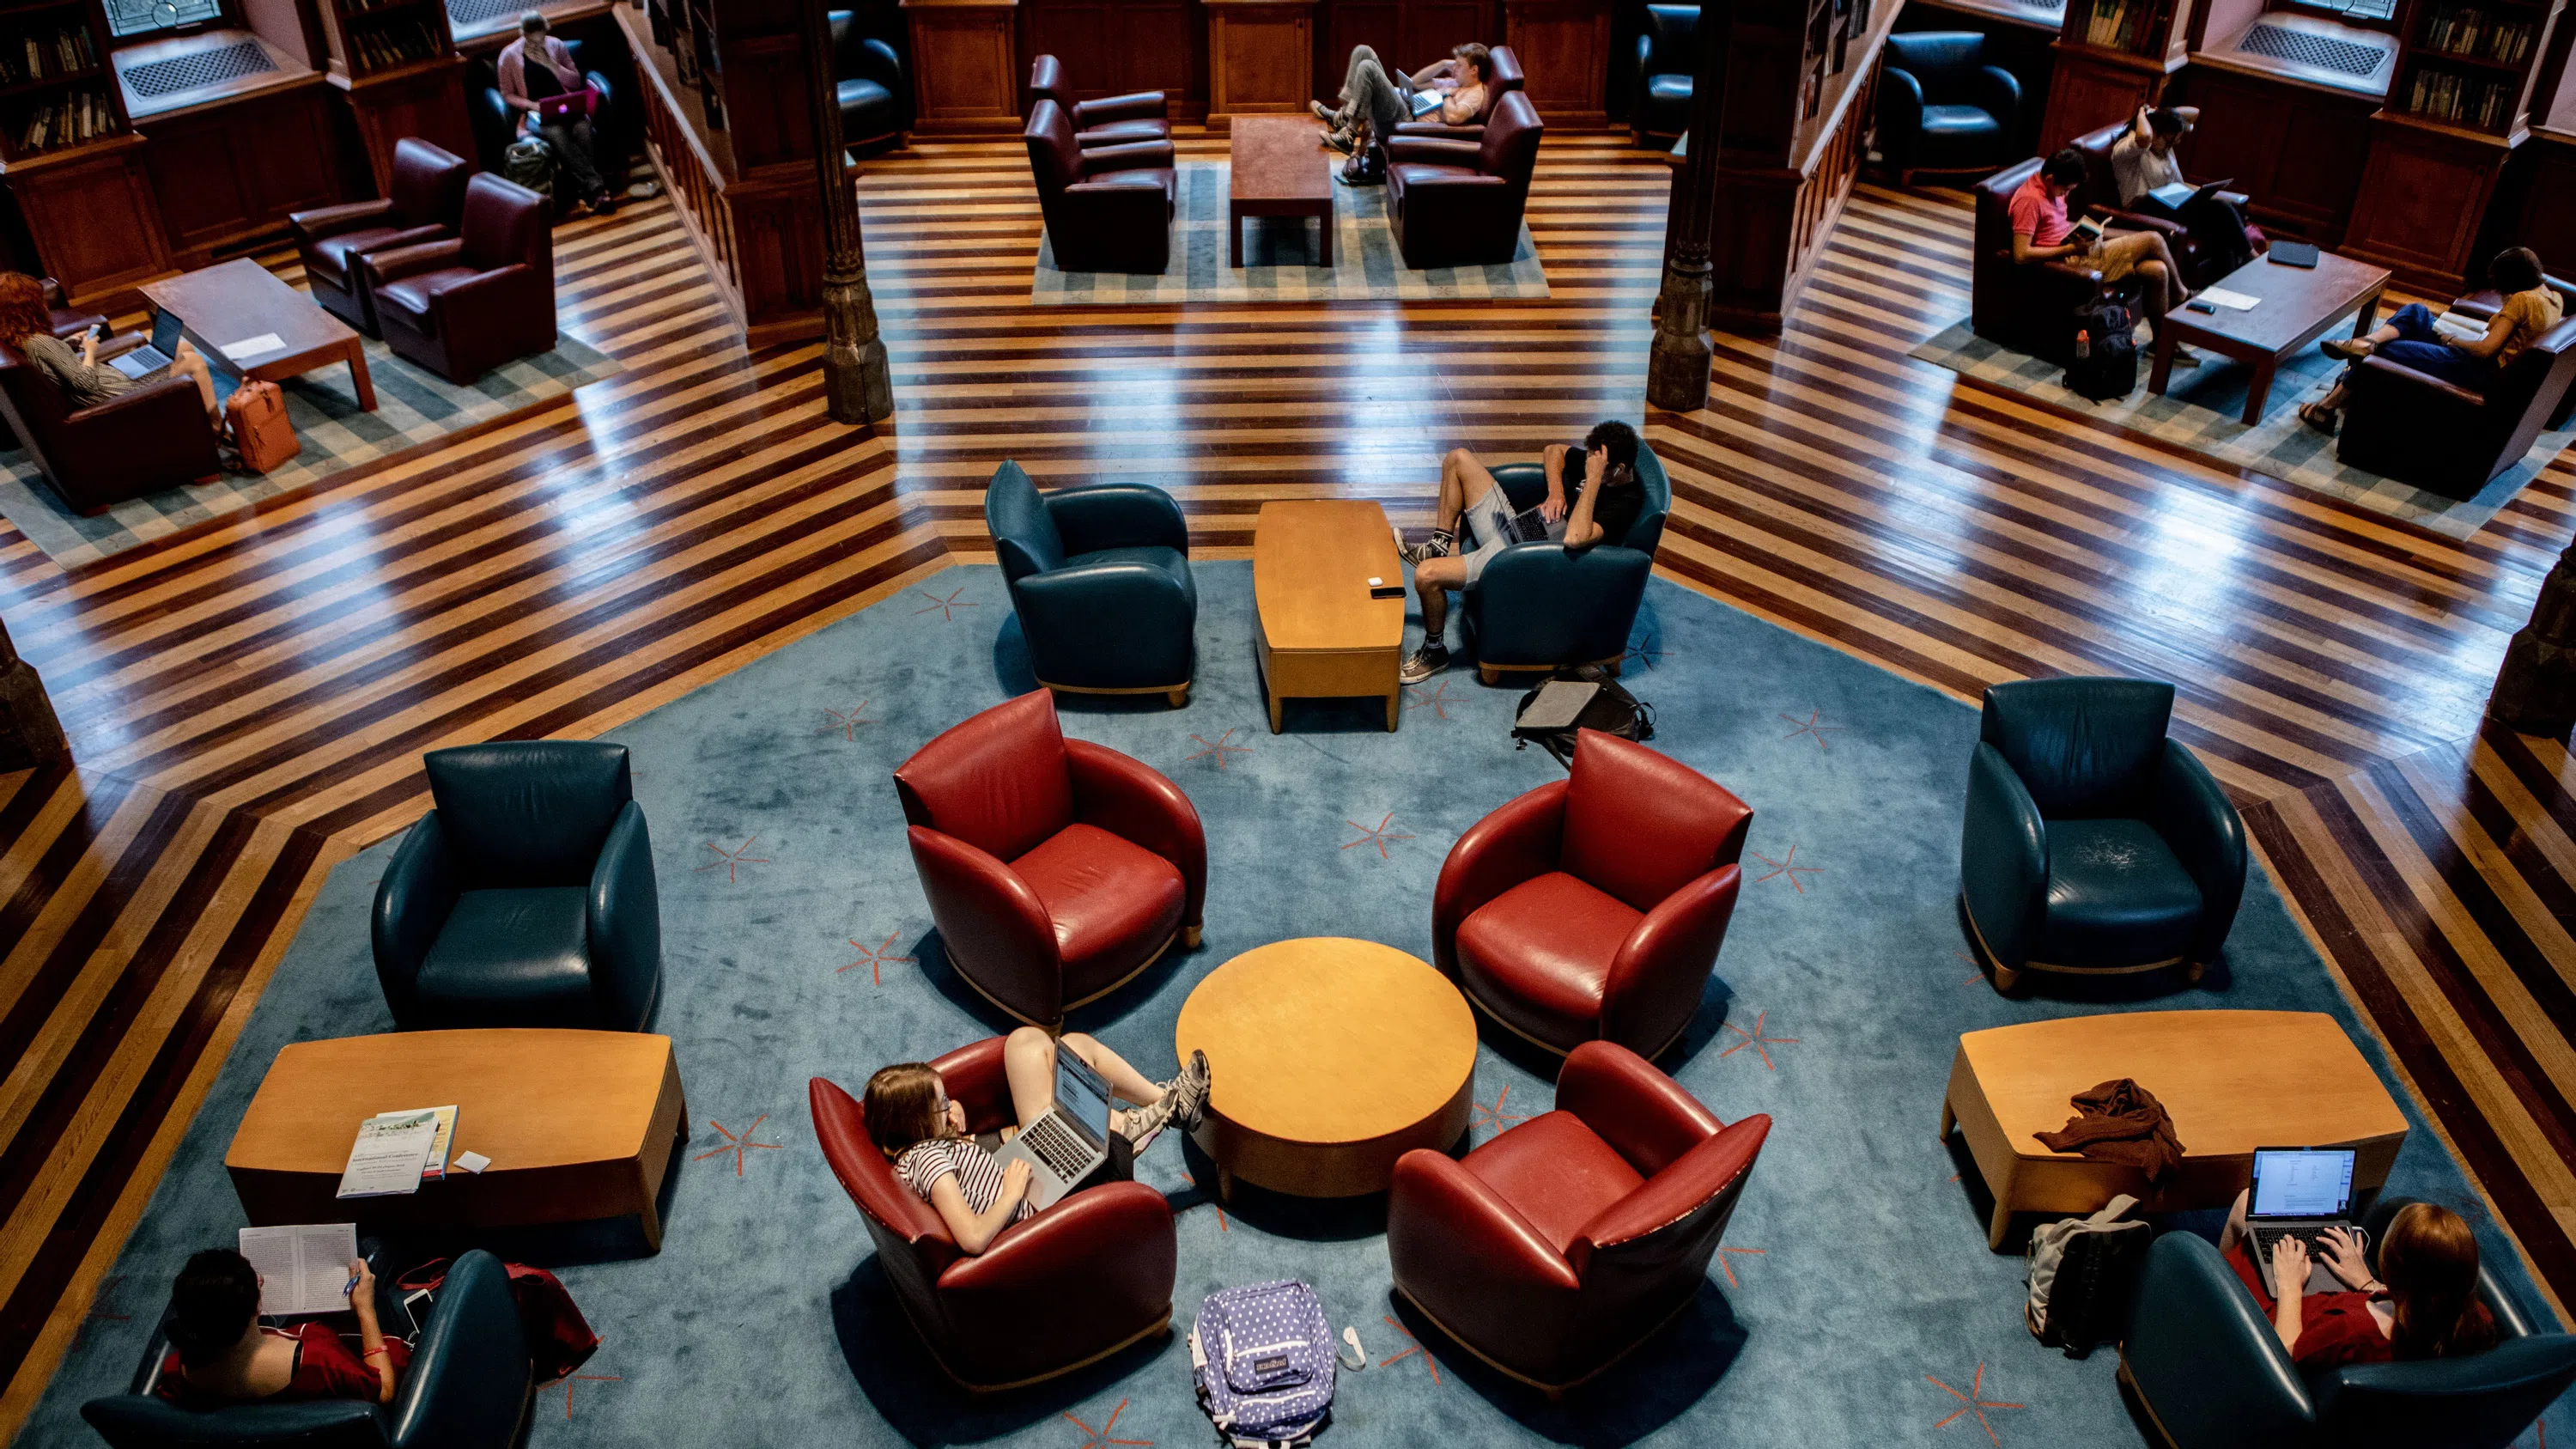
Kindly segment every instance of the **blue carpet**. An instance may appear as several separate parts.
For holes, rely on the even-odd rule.
[[[2078,1011],[2210,1006],[2324,1009],[2380,1056],[2266,880],[2252,882],[2226,958],[2203,989],[2141,1000],[2001,999],[1971,973],[1953,907],[1958,823],[1974,710],[1660,580],[1650,591],[1630,681],[1658,710],[1660,746],[1733,788],[1755,807],[1746,888],[1699,1024],[1667,1065],[1723,1117],[1768,1111],[1777,1124],[1706,1288],[1675,1328],[1598,1385],[1555,1406],[1496,1378],[1391,1304],[1380,1206],[1306,1204],[1251,1192],[1223,1213],[1190,1184],[1181,1145],[1168,1135],[1139,1166],[1180,1207],[1179,1327],[1214,1288],[1291,1274],[1315,1282],[1334,1325],[1357,1325],[1372,1366],[1345,1379],[1328,1444],[1702,1444],[2047,1446],[2139,1444],[2105,1350],[2080,1363],[2036,1345],[2020,1322],[2020,1258],[1985,1251],[1983,1201],[1933,1135],[1957,1032]],[[675,1036],[695,1131],[669,1202],[666,1251],[648,1259],[615,1232],[571,1233],[517,1248],[560,1269],[607,1343],[578,1379],[542,1392],[535,1445],[1182,1445],[1210,1443],[1177,1337],[1040,1389],[974,1402],[944,1388],[886,1290],[858,1216],[817,1153],[803,1105],[811,1073],[855,1087],[880,1063],[935,1054],[1002,1025],[939,961],[888,772],[938,729],[1029,685],[996,571],[957,567],[624,728],[657,846],[668,966],[660,1029]],[[1284,936],[1352,933],[1428,956],[1431,887],[1456,835],[1498,803],[1561,772],[1506,738],[1515,690],[1481,688],[1463,671],[1415,691],[1400,734],[1382,733],[1370,705],[1291,704],[1289,735],[1268,734],[1249,654],[1250,566],[1203,564],[1199,693],[1188,710],[1068,704],[1067,730],[1132,753],[1178,779],[1206,818],[1211,858],[1206,942],[1075,1019],[1156,1075],[1172,1070],[1172,1023],[1192,983],[1232,954]],[[119,1263],[95,1321],[48,1392],[22,1443],[89,1444],[76,1405],[125,1381],[176,1265],[241,1225],[220,1158],[264,1065],[284,1041],[389,1029],[368,958],[366,914],[390,841],[341,866],[321,893]],[[2492,1262],[2536,1305],[2518,1260],[2420,1118],[2390,1186],[2470,1213]],[[1477,1067],[1475,1140],[1550,1103],[1549,1077],[1519,1050],[1488,1043]],[[2575,1443],[2576,1413],[2560,1405],[2551,1437]]]

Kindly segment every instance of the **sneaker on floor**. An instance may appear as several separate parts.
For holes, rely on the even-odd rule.
[[[1337,129],[1324,135],[1321,142],[1323,147],[1345,154],[1351,154],[1356,140],[1354,131]]]
[[[1337,129],[1341,126],[1341,114],[1337,111],[1319,100],[1310,102],[1310,107],[1314,115],[1320,120]]]
[[[1405,660],[1400,672],[1400,682],[1410,685],[1425,682],[1446,668],[1449,661],[1448,651],[1443,646],[1426,644]]]
[[[2188,347],[2177,345],[2172,353],[2172,365],[2178,367],[2197,367],[2205,361],[2204,355]]]
[[[2344,338],[2334,338],[2320,342],[2320,349],[2326,356],[2345,361],[2356,361],[2369,355],[2374,350],[2371,345],[2362,339]]]

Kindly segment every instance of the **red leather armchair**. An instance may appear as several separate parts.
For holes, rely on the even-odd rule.
[[[907,820],[910,848],[947,954],[961,977],[1012,1017],[1054,1029],[1068,1010],[1109,993],[1144,970],[1178,938],[1187,947],[1199,942],[1206,877],[1204,835],[1199,816],[1180,788],[1151,768],[1114,750],[1061,736],[1051,694],[1040,689],[973,716],[924,745],[893,775]]]
[[[1724,1124],[1672,1080],[1625,1047],[1593,1041],[1571,1053],[1558,1080],[1556,1109],[1515,1127],[1458,1160],[1423,1148],[1407,1153],[1395,1166],[1388,1211],[1388,1243],[1395,1287],[1449,1336],[1500,1371],[1554,1393],[1597,1376],[1684,1309],[1697,1294],[1771,1125],[1764,1114]]]
[[[503,361],[552,349],[557,339],[549,201],[536,192],[489,174],[476,174],[466,183],[458,237],[370,253],[362,259],[382,336],[395,353],[457,383],[469,383]]]
[[[2063,258],[2025,264],[2013,260],[2013,235],[2009,215],[2009,199],[2044,163],[2035,157],[1984,178],[1974,186],[1976,215],[1972,269],[1972,327],[1976,335],[2048,361],[2063,363],[2072,360],[2077,311],[2104,292],[2106,285],[2100,271]]]
[[[1060,60],[1050,54],[1037,56],[1032,62],[1029,79],[1030,103],[1053,101],[1067,113],[1081,148],[1123,145],[1143,141],[1168,141],[1171,135],[1166,94],[1159,90],[1125,94],[1085,102],[1072,99],[1072,88],[1064,81]]]
[[[1178,195],[1175,153],[1169,140],[1139,140],[1085,147],[1063,107],[1053,100],[1036,101],[1024,132],[1055,265],[1060,270],[1160,274],[1169,262],[1169,225]]]
[[[1515,53],[1508,45],[1489,48],[1488,59],[1491,70],[1486,89],[1486,107],[1472,122],[1455,126],[1435,121],[1401,122],[1396,129],[1397,135],[1473,141],[1481,141],[1484,128],[1504,92],[1524,92],[1525,74]]]
[[[115,503],[218,475],[216,439],[193,381],[169,375],[93,407],[74,410],[57,382],[14,349],[0,343],[0,414],[63,502],[84,516],[96,516]]]
[[[809,1080],[810,1113],[825,1158],[860,1211],[897,1299],[943,1370],[969,1390],[986,1391],[1015,1387],[1070,1372],[1165,1330],[1170,1320],[1176,1271],[1176,1241],[1171,1211],[1163,1195],[1147,1185],[1124,1181],[1087,1188],[999,1234],[980,1256],[963,1255],[935,1210],[904,1186],[867,1134],[862,1104],[836,1084],[818,1076]],[[1003,1066],[1003,1039],[995,1036],[934,1060],[952,1100],[965,1106],[971,1132],[990,1132],[1013,1120]]]
[[[380,335],[362,258],[369,253],[453,238],[461,217],[465,188],[474,164],[425,141],[406,136],[396,144],[390,197],[292,213],[288,219],[316,304],[370,336]]]
[[[1542,786],[1504,805],[1461,836],[1445,860],[1434,891],[1434,960],[1484,1012],[1523,1037],[1560,1054],[1594,1038],[1617,1042],[1651,1057],[1680,1036],[1697,1010],[1740,890],[1739,860],[1753,811],[1734,795],[1680,763],[1631,741],[1584,729],[1567,780]]]
[[[1524,92],[1507,91],[1497,98],[1476,141],[1401,134],[1387,140],[1389,214],[1407,265],[1414,268],[1510,263],[1516,253],[1528,191],[1544,127]]]

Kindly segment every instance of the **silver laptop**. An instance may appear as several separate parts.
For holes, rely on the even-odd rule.
[[[2356,1151],[2342,1148],[2259,1148],[2255,1151],[2247,1217],[2250,1252],[2267,1292],[2277,1300],[2282,1292],[2273,1280],[2271,1257],[2274,1244],[2284,1237],[2297,1237],[2308,1245],[2312,1261],[2310,1280],[2291,1291],[2337,1291],[2343,1286],[2322,1268],[2324,1232],[2332,1227],[2363,1235],[2350,1220]]]
[[[1048,1208],[1097,1171],[1108,1158],[1110,1095],[1106,1082],[1069,1051],[1058,1048],[1054,1102],[1049,1111],[1003,1146],[996,1155],[1001,1162],[1028,1161],[1034,1173],[1027,1197],[1038,1209]]]

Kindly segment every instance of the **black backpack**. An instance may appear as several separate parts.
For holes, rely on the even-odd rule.
[[[2076,311],[2076,327],[2090,338],[2086,355],[2070,359],[2064,386],[2080,395],[2098,402],[2126,398],[2137,387],[2137,350],[2132,334],[2136,320],[2126,303],[2115,297],[2105,297]]]
[[[1654,737],[1653,708],[1635,698],[1601,665],[1583,665],[1557,670],[1549,679],[1525,693],[1516,708],[1513,732],[1517,750],[1535,741],[1570,770],[1579,730],[1591,729],[1641,743]],[[1550,684],[1561,682],[1596,686],[1571,723],[1521,724]]]
[[[2043,1345],[2062,1348],[2070,1358],[2085,1358],[2097,1344],[2123,1339],[2135,1287],[2154,1235],[2148,1223],[2123,1217],[2137,1199],[2125,1194],[2088,1218],[2069,1218],[2035,1228],[2028,1250],[2026,1324]]]

